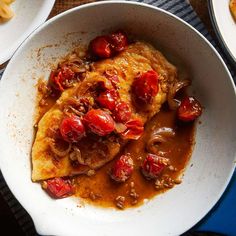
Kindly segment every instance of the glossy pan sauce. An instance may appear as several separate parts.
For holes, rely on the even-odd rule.
[[[82,199],[98,206],[107,207],[112,207],[125,208],[135,206],[142,204],[145,199],[149,199],[160,193],[162,193],[178,184],[182,183],[182,174],[191,156],[194,145],[195,126],[193,122],[187,123],[181,122],[176,119],[176,111],[171,111],[165,103],[160,112],[146,125],[144,134],[136,141],[131,141],[121,153],[130,153],[133,160],[135,168],[131,178],[124,183],[117,183],[109,178],[109,173],[111,168],[116,159],[112,161],[95,172],[93,176],[81,175],[72,178],[76,188],[75,195]],[[138,167],[141,165],[147,153],[146,148],[146,143],[153,131],[163,127],[175,129],[175,136],[168,138],[167,142],[161,143],[157,146],[158,153],[169,159],[171,164],[163,172],[158,180],[146,180]],[[56,102],[56,97],[55,99],[48,97],[46,101],[47,106],[38,106],[39,118],[48,111],[52,105]]]
[[[74,195],[86,201],[98,206],[109,207],[116,207],[122,209],[142,204],[145,200],[149,199],[156,195],[174,187],[182,182],[182,178],[183,172],[191,156],[194,144],[195,123],[192,118],[196,115],[183,117],[184,122],[179,119],[178,109],[171,110],[166,102],[162,106],[160,111],[144,126],[144,131],[141,137],[136,140],[131,140],[122,148],[120,153],[111,161],[98,169],[89,171],[85,174],[69,177],[70,181],[74,187]],[[120,183],[111,178],[113,168],[118,159],[120,160],[121,155],[130,156],[134,162],[132,175],[124,182]],[[160,157],[160,158],[169,162],[164,164],[165,168],[154,179],[149,176],[144,176],[145,174],[141,169],[150,153]],[[53,107],[59,97],[48,96],[43,98],[43,104],[38,103],[38,120]],[[167,135],[162,136],[160,140],[149,145],[155,138],[157,133],[163,131],[168,130]],[[43,96],[43,83],[39,82],[38,86],[39,98]],[[181,101],[186,96],[186,92],[182,90],[177,95],[177,99]],[[179,76],[185,70],[180,67]],[[85,142],[93,141],[89,139]],[[194,101],[190,99],[188,102]],[[198,116],[202,112],[198,112]],[[189,117],[192,120],[189,122]],[[89,148],[90,143],[87,144]],[[150,146],[152,149],[150,152]]]

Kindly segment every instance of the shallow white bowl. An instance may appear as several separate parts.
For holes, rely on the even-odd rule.
[[[0,65],[9,60],[15,51],[31,32],[35,29],[46,20],[54,4],[55,0],[17,0],[10,5],[16,15],[9,21],[4,23],[0,23]]]
[[[179,235],[194,225],[213,207],[224,191],[234,170],[236,147],[236,129],[234,124],[236,119],[236,101],[235,90],[232,79],[224,63],[215,50],[197,31],[178,18],[162,10],[143,4],[128,2],[113,2],[109,1],[90,4],[75,8],[60,15],[50,20],[36,30],[21,46],[11,60],[3,76],[0,86],[0,132],[1,136],[0,147],[0,166],[9,187],[19,201],[32,217],[39,234],[56,235],[97,235],[117,236],[124,235],[148,236],[161,235]],[[30,152],[33,139],[33,117],[34,111],[37,79],[42,76],[48,77],[51,63],[56,63],[59,58],[71,50],[77,41],[86,42],[105,31],[118,28],[129,29],[132,33],[153,43],[157,48],[161,48],[169,54],[169,58],[177,56],[189,69],[196,97],[201,101],[205,108],[201,118],[202,124],[197,127],[196,145],[190,162],[186,170],[182,184],[167,192],[154,198],[140,207],[123,211],[99,208],[88,205],[80,208],[76,206],[80,200],[73,198],[69,198],[61,200],[53,200],[41,189],[40,185],[31,182]]]

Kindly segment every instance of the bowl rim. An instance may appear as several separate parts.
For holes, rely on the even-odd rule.
[[[99,5],[108,5],[106,4],[113,5],[119,4],[126,5],[133,5],[141,7],[147,8],[164,13],[173,18],[181,23],[187,28],[195,33],[199,38],[205,42],[210,49],[214,52],[214,56],[216,56],[219,60],[223,66],[229,80],[233,89],[235,97],[236,97],[236,88],[232,77],[225,63],[218,52],[208,40],[198,31],[192,26],[179,17],[167,11],[157,7],[144,3],[129,1],[117,0],[112,1],[103,1],[88,3],[78,6],[63,12],[53,17],[42,24],[31,33],[21,44],[17,49],[13,55],[4,72],[2,76],[2,80],[5,80],[5,75],[7,71],[11,69],[11,66],[15,61],[18,55],[31,39],[44,28],[61,18],[73,12],[79,11],[85,8],[95,7]],[[191,221],[191,225],[184,227],[180,233],[181,234],[187,231],[197,224],[200,220],[204,218],[208,213],[216,204],[219,200],[221,196],[222,196],[232,177],[236,166],[233,164],[227,178],[224,183],[223,187],[221,189],[211,202],[211,203],[200,216],[195,218],[194,223]],[[16,198],[24,208],[28,212],[32,219],[36,229],[36,231],[42,234],[47,234],[41,228],[40,224],[42,221],[37,217],[37,213],[27,207],[27,204],[22,203],[22,198],[15,190],[13,184],[9,184],[4,166],[1,165],[1,158],[0,161],[0,167],[4,178],[9,188]],[[0,84],[0,91],[4,88],[1,82]],[[234,163],[236,163],[236,152],[234,158]]]

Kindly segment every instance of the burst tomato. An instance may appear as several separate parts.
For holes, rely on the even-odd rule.
[[[83,120],[87,127],[94,133],[100,136],[104,136],[109,134],[115,129],[115,125],[113,120],[111,116],[107,113],[100,109],[92,109],[84,116]]]
[[[127,155],[122,155],[115,163],[112,169],[111,170],[110,177],[117,182],[124,182],[130,177],[132,173],[134,168],[133,167],[133,161],[129,154],[125,154]]]
[[[47,180],[43,186],[50,196],[54,198],[62,198],[67,197],[73,194],[73,187],[70,181],[71,180],[66,180],[62,178],[55,178]]]
[[[118,32],[113,33],[110,35],[109,36],[109,40],[112,46],[112,50],[117,53],[122,51],[126,48],[128,44],[128,40],[126,35],[122,32],[120,31],[116,31]]]
[[[118,122],[123,123],[128,121],[131,117],[131,110],[129,106],[126,102],[119,102],[115,107],[114,111],[113,112],[113,116],[115,121]]]
[[[112,111],[113,110],[114,110],[116,103],[117,100],[119,96],[116,90],[114,89],[109,89],[111,90],[106,90],[106,91],[101,93],[98,97],[97,100],[99,104],[99,105]]]
[[[158,75],[153,69],[142,74],[138,77],[137,77],[133,83],[133,86],[132,86],[135,97],[138,103],[151,103],[154,96],[156,96],[158,92],[159,87],[158,84]]]
[[[105,35],[99,36],[92,40],[90,43],[89,47],[92,53],[93,54],[98,57],[101,58],[108,58],[112,56],[116,53],[118,53],[122,51],[126,48],[128,44],[128,40],[126,35],[122,32],[121,31],[117,31],[117,32],[107,35]]]
[[[198,100],[193,97],[185,97],[181,102],[181,103],[178,109],[178,118],[183,121],[192,121],[194,120],[202,114],[202,109],[201,105]]]
[[[60,126],[60,132],[64,140],[68,141],[69,142],[76,142],[80,140],[85,134],[85,129],[83,124],[80,118],[76,116],[72,115],[74,116],[64,118]]]
[[[64,89],[68,87],[68,84],[70,84],[72,80],[73,81],[75,77],[75,73],[69,68],[65,66],[63,66],[63,67],[56,71],[52,71],[50,75],[50,81],[53,87],[57,90],[62,91],[60,92],[64,91]]]
[[[143,134],[144,129],[143,122],[141,120],[137,119],[132,119],[134,120],[130,120],[125,124],[127,128],[122,134],[123,138],[128,139],[132,139],[136,140],[140,138],[139,137]]]
[[[143,163],[141,170],[144,176],[148,179],[153,179],[157,178],[168,164],[168,159],[161,157],[158,156],[153,154],[148,154]]]
[[[92,53],[96,56],[100,58],[107,58],[111,57],[112,52],[111,49],[111,45],[109,41],[108,40],[107,36],[98,36],[90,42],[90,46],[89,47]]]

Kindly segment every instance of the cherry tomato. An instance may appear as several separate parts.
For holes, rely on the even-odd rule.
[[[194,120],[202,114],[202,108],[200,103],[193,97],[185,97],[181,102],[181,103],[178,109],[178,118],[183,121],[192,121]]]
[[[133,86],[132,86],[134,94],[138,102],[145,103],[151,103],[154,96],[156,96],[158,92],[159,87],[158,84],[158,75],[154,70],[150,70],[137,77],[133,83]]]
[[[134,167],[133,161],[129,154],[125,154],[127,155],[122,155],[115,163],[112,169],[111,170],[110,177],[117,182],[125,182],[131,175],[133,171]]]
[[[90,46],[91,51],[94,55],[99,57],[102,58],[107,58],[111,57],[112,52],[111,49],[111,45],[108,40],[107,36],[98,36],[90,42]]]
[[[50,81],[55,89],[61,91],[61,92],[65,90],[64,89],[68,87],[66,84],[66,81],[68,85],[75,77],[75,73],[69,68],[65,66],[56,71],[52,71],[50,75]]]
[[[60,126],[60,132],[64,140],[68,141],[69,142],[76,142],[80,140],[85,134],[85,129],[83,124],[80,118],[76,116],[70,116],[72,117],[68,117],[64,118]]]
[[[113,110],[114,110],[116,104],[117,98],[118,100],[119,95],[115,89],[109,89],[111,90],[106,90],[106,91],[101,93],[98,97],[97,100],[99,104],[99,105],[112,111]]]
[[[111,116],[107,113],[100,109],[93,109],[86,113],[86,114],[83,119],[84,122],[91,131],[96,134],[100,136],[104,136],[109,134],[115,129],[115,125],[113,120]]]
[[[125,124],[127,128],[122,134],[123,138],[128,139],[132,139],[136,140],[139,139],[139,138],[142,134],[144,130],[143,122],[141,120],[137,119],[132,119],[134,120],[130,120]]]
[[[115,121],[117,122],[124,123],[128,121],[131,117],[131,110],[129,106],[126,102],[120,102],[115,106],[115,110],[113,112],[113,116]]]
[[[73,187],[70,181],[71,180],[66,180],[62,178],[55,178],[47,180],[43,186],[50,196],[54,198],[64,198],[69,196],[73,194]]]
[[[109,40],[112,46],[112,50],[117,53],[122,51],[126,48],[128,44],[128,40],[126,35],[122,32],[120,31],[116,31],[118,32],[113,33],[110,35],[109,36]]]
[[[148,154],[144,161],[142,165],[141,170],[144,176],[148,179],[153,179],[157,178],[164,169],[168,164],[168,159],[161,157],[158,156],[153,154]]]

